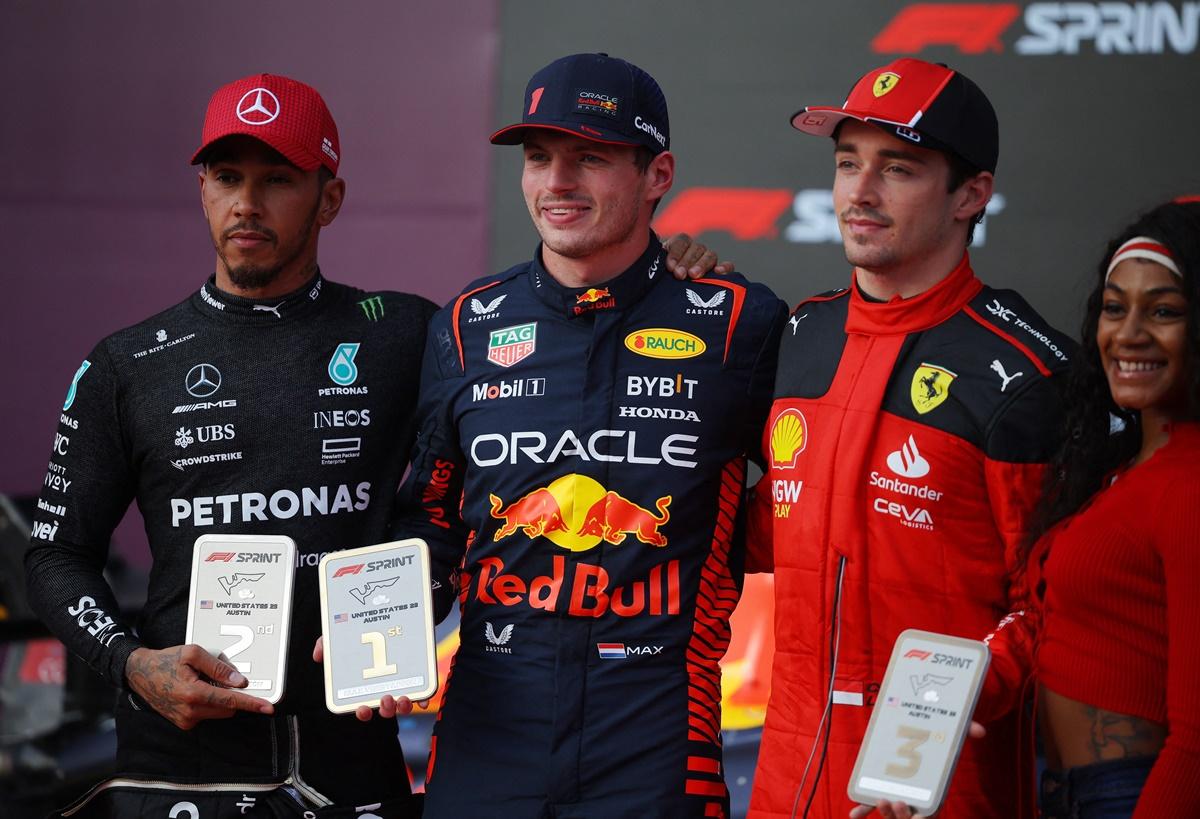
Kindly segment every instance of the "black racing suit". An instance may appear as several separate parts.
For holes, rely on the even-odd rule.
[[[426,347],[413,471],[402,492],[406,510],[416,510],[404,530],[430,542],[441,615],[460,591],[461,637],[431,748],[426,817],[726,816],[729,796],[721,774],[719,662],[729,642],[729,617],[740,595],[742,577],[741,506],[747,455],[758,455],[758,439],[767,409],[785,307],[769,290],[738,275],[683,283],[670,276],[658,241],[651,236],[646,252],[622,275],[592,288],[565,288],[536,260],[474,283],[433,319]]]
[[[126,689],[125,664],[135,647],[164,648],[184,643],[193,544],[200,535],[227,533],[288,535],[296,541],[298,554],[285,695],[271,717],[240,712],[231,719],[206,720],[188,732],[177,728],[127,690],[118,698],[118,769],[124,774],[169,782],[285,783],[314,801],[355,804],[406,797],[409,787],[393,720],[362,723],[326,712],[322,674],[310,656],[319,628],[317,563],[325,552],[383,541],[411,439],[420,359],[427,321],[436,307],[421,297],[392,292],[368,293],[322,279],[319,273],[300,291],[262,304],[224,294],[210,281],[188,300],[99,342],[75,375],[63,410],[26,561],[29,597],[40,616],[63,642],[113,685]],[[134,498],[144,518],[152,559],[147,601],[137,623],[124,619],[102,574],[111,534]]]

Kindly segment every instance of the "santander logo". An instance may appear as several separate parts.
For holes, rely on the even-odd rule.
[[[921,478],[928,474],[930,470],[929,462],[920,455],[914,436],[910,435],[907,440],[899,450],[891,452],[887,457],[886,462],[891,471],[900,476],[912,479]]]

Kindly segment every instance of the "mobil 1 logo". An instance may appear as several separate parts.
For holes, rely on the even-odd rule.
[[[290,623],[296,548],[293,539],[282,536],[205,535],[197,539],[193,554],[186,641],[200,646],[215,656],[222,656],[249,680],[246,693],[277,703],[283,694]]]
[[[419,700],[428,698],[437,690],[437,677],[428,551],[424,540],[410,539],[326,554],[319,567],[326,703],[330,712],[343,713],[364,705],[377,708],[385,694]]]

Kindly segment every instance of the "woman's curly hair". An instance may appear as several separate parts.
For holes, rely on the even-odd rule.
[[[1186,329],[1188,386],[1186,418],[1200,420],[1200,236],[1200,197],[1184,197],[1151,209],[1123,230],[1108,244],[1094,277],[1094,286],[1086,302],[1086,312],[1081,331],[1082,345],[1066,380],[1066,428],[1062,446],[1051,463],[1040,519],[1042,532],[1078,510],[1102,486],[1105,476],[1134,457],[1141,446],[1140,415],[1135,411],[1123,410],[1114,403],[1101,363],[1097,341],[1097,329],[1103,303],[1107,265],[1121,244],[1136,236],[1149,236],[1167,247],[1182,273],[1182,286],[1188,304]]]

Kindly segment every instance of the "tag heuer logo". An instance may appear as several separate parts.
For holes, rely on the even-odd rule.
[[[493,363],[503,367],[510,367],[533,353],[536,348],[536,322],[513,326],[491,331],[489,340],[487,359]]]

